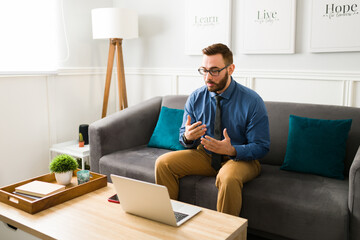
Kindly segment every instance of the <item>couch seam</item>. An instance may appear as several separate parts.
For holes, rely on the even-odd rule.
[[[351,205],[352,207],[351,212],[353,212],[355,201],[354,202],[355,196],[355,190],[352,195],[353,195],[351,201]],[[351,185],[355,185],[354,182],[359,171],[359,169],[357,169],[354,174],[352,181],[353,184]],[[354,189],[354,186],[353,187]]]
[[[351,217],[353,214],[353,209],[355,209],[354,205],[355,203],[354,198],[355,200],[355,191],[353,191],[352,198],[350,199],[351,203],[351,207],[350,212],[351,215],[349,215],[348,232],[349,230],[348,235],[348,239],[352,239],[351,231],[352,229]],[[350,180],[353,182],[355,181],[357,174],[358,176],[359,170],[360,169],[356,169],[356,170],[352,179]],[[354,190],[356,188],[353,186]],[[352,185],[356,185],[354,184],[353,184]],[[349,190],[350,192],[350,189]]]
[[[198,205],[197,195],[197,191],[198,181],[198,179],[195,183],[194,191],[195,205]]]

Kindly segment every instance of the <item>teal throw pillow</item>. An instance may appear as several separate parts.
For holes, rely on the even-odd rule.
[[[332,120],[314,119],[290,115],[289,122],[289,128],[288,139],[285,158],[283,163],[280,169],[315,174],[328,177],[340,179],[344,179],[344,161],[346,149],[346,141],[351,127],[352,119],[340,120]]]
[[[166,107],[162,107],[157,124],[154,131],[148,144],[149,147],[162,148],[173,150],[181,150],[186,149],[179,143],[179,130],[181,126],[184,112],[184,110],[168,108]]]

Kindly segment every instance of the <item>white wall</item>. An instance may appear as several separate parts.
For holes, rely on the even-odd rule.
[[[49,149],[52,144],[78,138],[78,126],[83,123],[90,123],[100,118],[105,70],[98,66],[105,66],[107,59],[107,52],[99,51],[99,47],[106,46],[108,42],[97,42],[91,38],[91,9],[101,7],[110,7],[114,4],[109,0],[64,0],[64,14],[70,53],[68,58],[65,36],[64,32],[60,32],[59,39],[61,52],[60,70],[58,74],[52,75],[28,75],[8,76],[0,75],[0,167],[0,187],[43,174],[48,173],[49,155]],[[0,221],[0,239],[19,239],[23,240],[38,239],[19,230],[13,231]],[[109,112],[115,112],[114,94],[112,92],[109,107]]]
[[[117,6],[135,9],[139,14],[140,38],[124,41],[124,54],[129,102],[130,106],[157,95],[176,94],[188,94],[195,88],[203,84],[196,71],[201,61],[201,56],[188,56],[184,54],[184,22],[185,2],[172,0],[134,0],[130,1],[78,0],[74,1],[64,0],[64,16],[70,55],[66,59],[66,43],[63,31],[59,37],[63,60],[58,73],[54,75],[24,76],[0,76],[1,133],[0,138],[2,156],[1,163],[9,169],[21,171],[15,175],[10,171],[1,171],[0,186],[47,172],[48,149],[51,144],[77,138],[78,124],[90,123],[100,118],[108,49],[108,40],[93,40],[91,33],[91,9],[101,7]],[[310,0],[304,0],[297,3],[297,23],[296,54],[286,55],[246,55],[238,53],[237,46],[239,31],[237,24],[238,2],[233,0],[233,27],[232,47],[235,53],[235,63],[237,67],[234,76],[237,81],[259,92],[265,100],[304,102],[341,105],[360,107],[360,71],[359,66],[360,52],[311,54],[307,50],[309,23],[308,17]],[[116,77],[114,72],[108,113],[115,112],[117,108]]]
[[[130,1],[120,0],[114,0],[114,6],[135,9],[139,15],[139,22],[140,26],[139,30],[140,38],[135,40],[128,40],[124,41],[124,46],[125,62],[129,67],[170,68],[197,68],[201,62],[201,56],[187,56],[184,54],[185,44],[185,1],[167,0],[134,0]],[[307,71],[360,71],[359,66],[360,52],[334,53],[329,53],[313,54],[308,51],[310,23],[311,0],[297,0],[296,33],[296,54],[273,55],[247,55],[239,53],[239,44],[241,39],[240,24],[240,0],[232,0],[232,42],[231,47],[235,55],[234,59],[237,69],[252,70],[258,69],[263,70],[278,70],[282,71],[286,70]]]
[[[64,32],[60,32],[59,38],[62,51],[59,73],[52,75],[14,75],[10,76],[0,75],[0,106],[1,112],[0,143],[2,156],[0,163],[7,168],[2,168],[0,176],[0,186],[48,172],[49,148],[51,144],[76,138],[79,124],[84,123],[90,123],[100,118],[101,110],[104,74],[104,69],[95,67],[106,65],[107,53],[96,50],[107,43],[97,43],[92,39],[91,30],[91,9],[99,7],[110,7],[114,4],[109,0],[78,0],[74,1],[64,0],[64,15],[67,37],[69,45],[70,55],[66,58],[66,38]],[[115,111],[114,95],[111,95],[109,110],[110,113]]]
[[[60,46],[62,59],[58,73],[54,75],[24,76],[0,76],[0,85],[1,133],[0,138],[2,157],[0,163],[12,170],[16,169],[21,172],[15,175],[10,171],[0,171],[0,185],[4,185],[47,172],[48,150],[52,144],[76,138],[78,125],[84,123],[90,123],[100,118],[108,50],[108,40],[93,40],[91,30],[91,9],[111,6],[132,8],[139,13],[139,39],[125,40],[123,44],[129,105],[133,105],[157,95],[176,94],[188,94],[204,83],[196,71],[201,61],[201,56],[188,56],[184,54],[185,38],[184,14],[185,10],[185,1],[166,0],[134,0],[130,1],[90,0],[64,0],[63,5],[67,42],[64,32],[60,32]],[[307,51],[309,22],[308,17],[310,0],[297,1],[296,54],[284,55],[246,55],[238,53],[237,49],[239,38],[238,20],[239,4],[234,0],[233,4],[232,45],[235,55],[236,70],[234,76],[237,81],[257,91],[266,100],[318,103],[360,107],[360,71],[359,66],[360,52],[311,54]],[[114,71],[108,114],[117,111],[116,76]],[[68,42],[70,55],[66,57],[67,47]]]
[[[104,40],[94,40],[92,37],[91,14],[91,9],[98,8],[113,7],[113,0],[77,0],[73,1],[69,0],[63,0],[63,11],[65,26],[65,31],[60,32],[59,40],[61,49],[60,54],[62,57],[59,64],[61,68],[89,68],[106,66],[108,51],[108,41]],[[69,51],[69,56],[66,58],[67,47],[66,40],[66,36],[67,36]]]
[[[232,42],[231,47],[234,53],[234,62],[236,66],[234,77],[240,82],[245,78],[244,84],[260,93],[264,100],[275,101],[284,101],[340,105],[360,107],[359,95],[360,67],[359,68],[360,52],[326,53],[311,54],[308,49],[310,25],[311,0],[297,1],[296,24],[296,54],[245,55],[239,52],[239,44],[241,40],[240,17],[240,0],[232,0]],[[184,54],[185,44],[185,1],[165,0],[136,0],[130,1],[114,0],[114,6],[135,9],[139,15],[139,32],[140,36],[138,39],[124,40],[124,56],[127,75],[127,85],[135,91],[128,93],[130,105],[136,103],[141,99],[145,99],[155,95],[189,93],[197,86],[201,85],[201,78],[196,71],[201,62],[201,56],[188,56]],[[187,76],[185,80],[182,76]],[[158,88],[160,84],[162,88]]]

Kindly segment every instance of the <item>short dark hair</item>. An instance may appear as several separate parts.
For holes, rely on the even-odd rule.
[[[225,65],[228,65],[233,64],[233,54],[229,48],[225,45],[220,43],[216,43],[216,44],[211,45],[203,49],[202,50],[203,54],[209,56],[215,55],[217,54],[221,54],[224,60]]]

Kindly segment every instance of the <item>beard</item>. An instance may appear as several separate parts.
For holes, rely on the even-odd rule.
[[[214,85],[210,87],[208,85],[208,91],[212,92],[216,92],[220,91],[224,89],[227,83],[229,75],[227,70],[226,73],[224,77],[225,78],[223,78],[218,82],[220,83],[215,83],[212,81],[211,80],[206,82],[206,83],[210,83]]]

